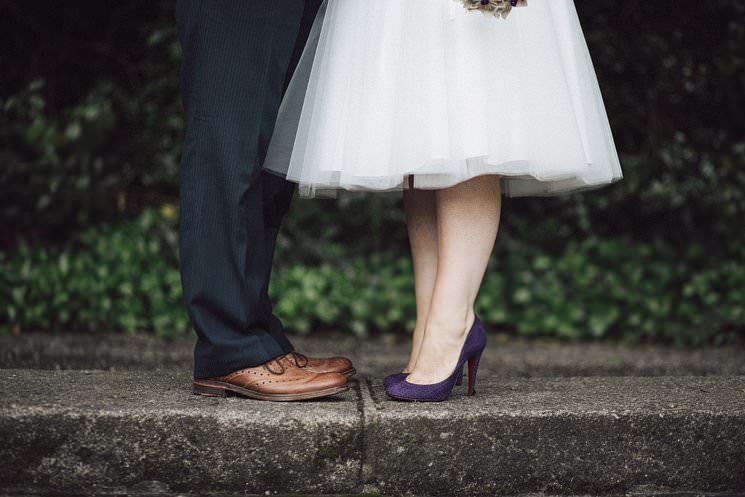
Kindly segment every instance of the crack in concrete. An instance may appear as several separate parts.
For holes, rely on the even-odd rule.
[[[360,482],[363,486],[368,483],[373,470],[371,466],[371,460],[368,453],[367,429],[370,424],[368,417],[375,414],[374,413],[375,406],[372,397],[369,378],[365,378],[364,387],[360,387],[362,403],[363,429],[364,430],[363,437],[364,441],[362,455],[362,463],[360,477]]]
[[[359,457],[359,469],[357,473],[357,479],[355,487],[358,489],[363,485],[363,475],[365,456],[365,412],[363,392],[363,382],[359,379],[354,379],[354,388],[357,394],[356,406],[359,417],[358,423],[359,429],[358,443]]]

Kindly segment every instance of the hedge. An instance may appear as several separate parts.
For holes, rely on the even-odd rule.
[[[591,238],[570,240],[559,253],[550,254],[530,244],[500,243],[488,270],[476,308],[487,324],[524,337],[553,336],[569,339],[625,339],[635,341],[649,339],[687,345],[736,342],[745,333],[745,255],[742,250],[727,253],[722,259],[710,260],[701,246],[691,245],[682,250],[659,240],[642,243],[621,238],[607,239]],[[115,226],[100,226],[87,229],[62,247],[21,244],[16,254],[0,257],[0,273],[5,281],[0,288],[0,328],[17,333],[31,330],[152,332],[165,337],[190,333],[183,308],[176,255],[175,210],[167,205],[159,210],[146,210],[138,219]],[[415,317],[411,268],[408,253],[389,250],[362,256],[339,257],[335,252],[315,265],[294,262],[290,251],[280,249],[271,287],[276,311],[291,332],[302,333],[331,327],[362,336],[378,332],[408,333]]]

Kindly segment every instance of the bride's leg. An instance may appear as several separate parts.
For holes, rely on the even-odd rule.
[[[403,372],[410,372],[414,368],[424,334],[437,272],[437,258],[438,244],[435,190],[421,190],[409,189],[404,191],[404,205],[406,216],[409,241],[411,249],[414,278],[416,305],[416,322],[412,339],[412,347],[407,365]]]
[[[438,242],[437,275],[427,320],[426,329],[415,367],[407,379],[410,383],[429,384],[443,381],[454,369],[466,334],[474,320],[473,306],[496,239],[501,214],[501,192],[498,175],[485,175],[436,192],[436,207]]]

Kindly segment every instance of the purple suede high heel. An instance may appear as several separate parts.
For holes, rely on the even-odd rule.
[[[468,386],[467,395],[472,396],[475,392],[476,376],[480,358],[486,344],[485,330],[480,320],[476,318],[467,336],[454,370],[449,377],[439,383],[422,385],[410,383],[405,379],[386,387],[386,393],[391,397],[398,400],[437,402],[447,400],[457,380],[461,376],[464,365],[468,362]]]
[[[396,373],[386,376],[383,380],[383,384],[386,390],[388,388],[393,384],[398,383],[402,381],[407,377],[409,373],[405,373]],[[463,366],[460,373],[457,377],[455,384],[456,386],[460,386],[462,383],[465,366]]]

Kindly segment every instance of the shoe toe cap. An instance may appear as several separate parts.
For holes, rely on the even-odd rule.
[[[393,382],[385,388],[387,394],[390,396],[395,398],[404,397],[406,393],[406,389],[404,386],[405,381],[401,380],[403,381]]]
[[[383,384],[386,389],[390,387],[390,386],[403,380],[408,376],[406,373],[396,373],[386,376],[383,380]]]
[[[314,385],[321,389],[329,389],[338,387],[342,387],[347,385],[347,378],[341,373],[330,372],[328,373],[318,373],[316,377],[313,381]]]
[[[353,369],[353,364],[351,360],[345,357],[339,356],[330,358],[330,363],[335,371],[341,371],[339,372],[347,371]]]

